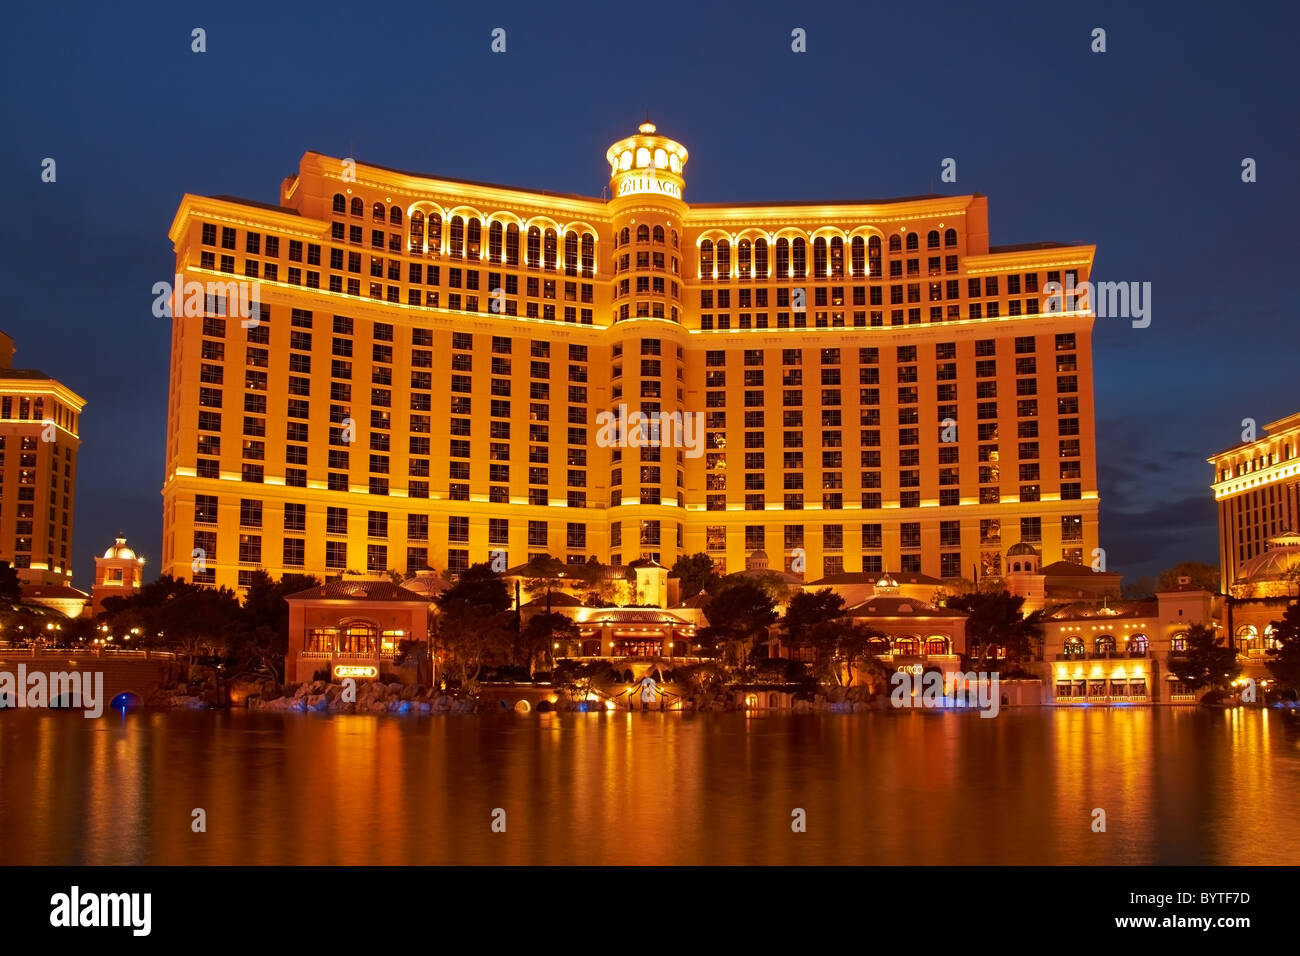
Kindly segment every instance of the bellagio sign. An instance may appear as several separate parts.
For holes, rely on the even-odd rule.
[[[681,185],[669,179],[662,179],[652,175],[634,175],[624,179],[619,184],[617,190],[618,196],[648,193],[665,195],[680,200],[681,196]]]

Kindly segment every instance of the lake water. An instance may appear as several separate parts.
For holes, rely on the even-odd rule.
[[[0,714],[0,864],[814,864],[1293,864],[1300,839],[1300,713],[1182,708],[1005,710],[994,720],[967,714],[780,715],[635,713],[419,718],[150,711],[89,721],[74,713],[11,711]],[[193,809],[206,810],[207,832],[191,832]],[[807,832],[791,832],[794,809],[805,811]],[[1096,807],[1106,812],[1106,833],[1091,829]],[[505,833],[491,830],[496,809],[505,810]]]

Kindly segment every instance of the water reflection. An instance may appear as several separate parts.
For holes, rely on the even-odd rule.
[[[1006,711],[993,721],[962,714],[783,715],[544,714],[422,720],[237,713],[139,713],[93,721],[57,712],[9,712],[0,717],[0,863],[92,864],[707,863],[1283,864],[1300,836],[1294,798],[1300,779],[1300,717],[1280,712],[1119,708]],[[207,833],[191,832],[193,809],[206,810]],[[806,811],[807,833],[790,831],[794,808]],[[506,833],[491,832],[493,810],[506,812]],[[1092,830],[1095,809],[1105,810],[1106,832]]]

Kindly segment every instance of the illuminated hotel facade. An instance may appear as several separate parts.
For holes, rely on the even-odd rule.
[[[1227,594],[1242,575],[1243,565],[1265,552],[1271,539],[1283,533],[1300,531],[1300,412],[1264,426],[1264,437],[1241,443],[1206,460],[1215,468],[1211,486],[1217,507],[1222,594]]]
[[[273,573],[461,569],[502,551],[506,568],[545,551],[567,561],[655,559],[668,566],[681,554],[706,552],[726,571],[741,570],[756,550],[811,580],[841,572],[899,571],[949,579],[999,573],[1006,549],[1024,540],[1050,561],[1090,562],[1098,541],[1090,312],[1065,307],[1048,314],[1048,284],[1088,280],[1095,247],[1054,244],[991,247],[986,199],[980,195],[823,203],[689,204],[684,200],[687,150],[647,125],[609,148],[610,200],[431,178],[307,152],[274,206],[227,197],[184,196],[170,231],[181,282],[257,282],[257,324],[221,312],[233,289],[207,296],[202,316],[173,316],[161,572],[237,588],[260,566]],[[597,415],[619,409],[688,417],[703,428],[702,447],[639,447],[630,433],[613,442]]]
[[[69,585],[72,578],[73,524],[80,415],[86,401],[62,383],[39,370],[13,368],[15,349],[12,338],[0,331],[0,560],[11,564],[24,585]]]

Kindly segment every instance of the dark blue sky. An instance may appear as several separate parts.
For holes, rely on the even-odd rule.
[[[17,339],[19,365],[49,371],[87,398],[77,497],[76,583],[90,584],[94,557],[120,528],[158,566],[170,329],[151,315],[152,283],[172,277],[174,258],[166,233],[182,193],[228,194],[272,202],[306,149],[434,174],[599,196],[607,177],[603,150],[649,113],[662,131],[689,147],[688,201],[878,198],[938,191],[988,194],[993,244],[1054,240],[1096,243],[1095,279],[1152,282],[1152,324],[1138,331],[1122,320],[1099,320],[1094,342],[1104,545],[1110,567],[1134,579],[1185,559],[1216,560],[1208,454],[1238,442],[1244,416],[1263,424],[1299,409],[1300,314],[1284,294],[1296,271],[1300,143],[1293,47],[1300,19],[1294,4],[1122,3],[938,3],[702,4],[150,3],[60,9],[38,2],[6,10],[1,170],[9,198],[0,246],[0,326]],[[508,53],[490,53],[490,30],[507,29]],[[1242,157],[1258,160],[1258,183],[1240,182]],[[1106,28],[1108,53],[1089,52],[1092,28]],[[956,185],[938,182],[944,157],[957,159]],[[807,54],[789,51],[793,27],[807,30]],[[189,52],[193,27],[207,30],[207,53]],[[57,160],[57,183],[39,180],[44,157]]]

